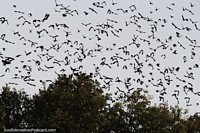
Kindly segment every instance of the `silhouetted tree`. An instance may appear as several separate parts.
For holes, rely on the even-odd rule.
[[[34,99],[35,109],[34,107],[35,113],[35,118],[37,118],[36,122],[35,127],[46,128],[56,128],[60,132],[92,132],[97,131],[102,122],[103,112],[105,105],[106,107],[107,97],[103,95],[103,91],[99,85],[100,85],[96,80],[94,81],[91,75],[87,75],[82,73],[77,73],[79,74],[66,76],[67,75],[60,75],[56,81],[47,88],[47,90],[40,90],[39,95],[35,95],[33,99]]]
[[[57,132],[78,133],[85,133],[94,132],[103,133],[107,132],[120,133],[160,133],[158,132],[167,133],[195,133],[200,132],[200,117],[197,115],[193,115],[186,118],[183,116],[188,113],[177,106],[173,107],[165,103],[158,106],[151,106],[150,103],[151,98],[148,94],[148,92],[142,89],[137,89],[132,92],[127,93],[123,91],[119,94],[114,102],[112,102],[111,94],[104,95],[104,92],[97,80],[93,80],[91,75],[87,75],[84,73],[78,73],[67,76],[65,75],[60,75],[55,81],[46,88],[39,90],[39,94],[35,94],[32,98],[23,91],[16,91],[16,89],[11,89],[7,86],[3,87],[0,96],[0,132],[3,132],[4,128],[53,128],[57,130]]]
[[[32,109],[32,105],[31,98],[23,91],[16,91],[16,89],[10,90],[10,87],[6,86],[2,88],[2,91],[0,95],[0,102],[1,124],[5,125],[1,127],[8,128],[24,128],[28,126],[26,122],[26,121],[30,120],[30,116],[28,115]]]

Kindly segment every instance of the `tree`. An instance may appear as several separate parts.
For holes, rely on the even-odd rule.
[[[125,99],[124,103],[126,103],[128,116],[128,125],[130,132],[140,132],[140,129],[143,123],[142,124],[143,120],[142,122],[143,118],[143,115],[147,108],[150,102],[150,98],[147,94],[147,91],[145,91],[142,89],[138,89],[136,90],[131,94],[127,95],[127,99]]]
[[[7,128],[23,128],[27,127],[26,119],[30,119],[30,117],[27,112],[31,113],[30,112],[29,108],[30,110],[32,107],[31,98],[23,91],[16,91],[16,89],[11,90],[10,87],[6,86],[4,86],[2,91],[0,95],[0,101],[1,125],[2,123],[1,129],[2,127]]]
[[[105,124],[103,126],[101,131],[99,131],[103,133],[108,132],[112,132],[117,133],[126,132],[130,131],[128,129],[128,125],[126,119],[127,117],[127,113],[124,109],[124,107],[122,103],[121,102],[117,102],[112,106],[107,108],[107,111],[104,112],[104,118]]]
[[[189,118],[183,121],[182,122],[182,126],[183,124],[185,131],[186,129],[186,132],[192,133],[196,133],[200,132],[200,116],[198,114],[194,114],[194,115],[189,116]]]
[[[168,104],[164,103],[164,104],[157,107],[155,106],[151,106],[145,109],[145,110],[142,115],[141,125],[142,129],[140,129],[144,132],[161,132],[163,133],[174,132],[176,128],[176,132],[183,132],[183,130],[181,126],[179,124],[181,120],[181,115],[182,113],[180,108],[177,107],[179,106],[172,107],[171,105],[169,108]],[[180,126],[177,126],[178,125]]]
[[[179,124],[182,119],[181,118],[182,113],[182,109],[177,106],[174,107],[170,106],[170,107],[165,103],[159,106],[150,106],[150,102],[151,98],[148,94],[148,92],[142,89],[138,89],[129,94],[130,93],[125,94],[125,99],[123,95],[122,97],[124,101],[122,103],[124,112],[120,114],[124,114],[124,118],[119,120],[121,121],[125,121],[120,123],[125,123],[126,126],[120,128],[121,131],[123,129],[121,128],[126,128],[126,132],[146,133],[157,132],[155,133],[160,132],[164,133],[173,132],[176,128],[176,131],[185,131],[185,129]]]
[[[60,132],[91,132],[97,131],[101,124],[103,119],[102,120],[104,108],[107,104],[107,97],[103,95],[103,91],[100,86],[99,82],[93,80],[91,75],[87,75],[83,73],[78,73],[78,74],[66,76],[67,75],[60,75],[54,83],[50,84],[47,90],[40,90],[39,94],[34,96],[33,98],[35,106],[34,110],[35,114],[36,122],[35,127],[46,128],[56,128]]]
[[[57,132],[78,133],[95,132],[102,133],[109,132],[120,133],[125,132],[130,133],[134,132],[139,133],[160,133],[158,132],[167,133],[169,132],[174,133],[188,133],[186,132],[196,133],[200,131],[200,117],[197,115],[193,115],[187,118],[182,117],[188,112],[183,110],[177,106],[173,107],[165,103],[161,104],[158,106],[151,106],[150,103],[151,98],[148,94],[148,92],[141,89],[137,89],[132,92],[133,93],[121,91],[117,98],[113,100],[110,93],[105,95],[98,81],[92,79],[92,75],[87,75],[84,73],[78,73],[67,76],[65,75],[60,75],[52,84],[40,91],[32,97],[28,96],[25,91],[16,91],[16,89],[11,89],[7,86],[3,87],[0,97],[0,133],[5,128],[52,128],[57,130]]]

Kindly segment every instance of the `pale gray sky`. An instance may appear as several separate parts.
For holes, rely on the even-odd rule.
[[[24,88],[28,93],[33,94],[38,92],[42,85],[39,81],[54,80],[57,76],[54,72],[70,74],[71,72],[70,67],[76,68],[82,65],[81,70],[88,73],[94,73],[98,65],[100,74],[108,77],[113,78],[111,85],[110,92],[115,92],[117,86],[126,91],[124,83],[130,76],[131,88],[135,88],[140,87],[146,89],[154,98],[152,102],[158,103],[160,94],[155,91],[157,90],[161,91],[164,87],[155,85],[162,81],[163,85],[166,89],[166,93],[163,97],[169,104],[173,105],[177,103],[176,98],[171,96],[178,90],[179,106],[190,109],[191,113],[200,111],[198,103],[200,99],[198,95],[193,93],[199,92],[200,74],[200,69],[195,67],[200,63],[200,46],[199,42],[200,28],[200,2],[195,0],[183,0],[179,1],[171,0],[156,0],[148,1],[146,0],[106,1],[88,0],[57,0],[57,4],[63,4],[63,7],[57,6],[54,0],[9,0],[11,1],[2,0],[0,4],[0,20],[8,19],[8,23],[0,24],[1,45],[0,46],[1,60],[10,60],[6,57],[16,58],[9,64],[0,66],[0,82],[2,86],[10,82],[9,86],[15,87],[18,89]],[[100,65],[104,56],[106,61],[111,67]],[[184,86],[187,88],[192,87],[194,92],[188,91],[184,92]],[[136,68],[141,66],[142,74],[135,72]],[[86,55],[92,52],[92,57],[81,54],[81,47]],[[37,22],[44,19],[46,14],[51,15],[43,22]],[[190,97],[189,103],[193,106],[187,106],[187,99],[184,97]],[[118,76],[123,83],[114,82]],[[166,78],[173,79],[168,86]],[[42,31],[39,39],[38,32],[44,29],[49,33]],[[76,62],[78,57],[84,60],[81,62]],[[193,75],[194,79],[187,77],[189,73]],[[36,87],[29,86],[26,82],[36,85]],[[144,65],[138,66],[136,59]],[[64,64],[70,59],[70,66]],[[154,34],[154,38],[150,37],[153,29]],[[113,64],[117,59],[120,65]],[[57,24],[65,24],[66,28],[62,25],[56,27]],[[108,35],[101,33],[102,30],[106,31]],[[38,47],[42,45],[44,47],[43,51]],[[50,36],[57,36],[56,41]],[[102,52],[94,49],[98,49],[99,44]],[[67,40],[72,40],[68,44],[62,42],[67,42]],[[133,44],[133,38],[138,37]],[[133,57],[135,54],[139,54],[139,60],[137,56]],[[32,46],[31,42],[38,42]],[[62,14],[68,14],[64,18]],[[46,59],[52,56],[48,62]],[[178,79],[187,81],[184,83]],[[5,41],[15,42],[13,44]],[[124,69],[126,64],[128,70]],[[141,85],[139,81],[145,82]],[[50,26],[55,26],[55,30]],[[38,60],[41,64],[36,64]],[[166,72],[164,77],[162,72]],[[41,69],[48,70],[43,72]],[[102,85],[105,84],[101,79]],[[171,74],[169,69],[173,70]],[[62,62],[55,63],[59,60]],[[51,67],[48,69],[44,66]],[[180,70],[176,71],[179,66]],[[61,49],[54,50],[59,47]],[[157,48],[156,51],[151,50]],[[164,50],[163,44],[166,48]],[[113,2],[118,4],[112,4]],[[19,85],[11,84],[15,83]],[[186,56],[186,61],[184,62]]]

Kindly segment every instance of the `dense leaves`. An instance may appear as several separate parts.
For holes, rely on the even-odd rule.
[[[57,80],[46,89],[48,90],[40,90],[40,94],[33,97],[35,105],[35,115],[37,119],[37,124],[35,124],[35,127],[46,128],[55,128],[62,132],[88,132],[97,130],[98,126],[101,122],[103,109],[106,105],[107,98],[103,94],[103,90],[99,87],[99,83],[96,81],[94,81],[90,75],[81,74],[77,75],[71,75],[68,77],[64,75],[59,76]]]
[[[79,73],[67,76],[65,75],[60,75],[56,81],[49,85],[49,87],[39,91],[39,93],[31,97],[23,91],[16,91],[16,89],[11,89],[7,86],[3,87],[0,96],[0,114],[1,118],[0,123],[0,132],[3,132],[4,129],[13,128],[53,128],[57,130],[57,132],[77,133],[94,132],[105,133],[109,132],[122,133],[136,133],[134,132],[143,133],[167,133],[171,132],[178,133],[195,133],[200,131],[200,117],[196,114],[185,118],[187,111],[184,111],[177,106],[173,107],[164,104],[157,106],[151,106],[150,103],[151,97],[149,97],[148,93],[142,89],[137,89],[130,93],[122,93],[118,95],[117,100],[113,101],[110,94],[105,94],[98,81],[92,79],[92,75],[87,75],[83,73]]]

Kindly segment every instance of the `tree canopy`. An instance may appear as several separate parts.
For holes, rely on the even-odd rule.
[[[136,89],[131,93],[122,93],[118,95],[118,100],[112,103],[111,100],[111,94],[105,94],[98,81],[93,79],[92,75],[88,75],[84,73],[76,73],[78,74],[66,75],[61,75],[51,84],[46,88],[40,89],[39,93],[32,96],[32,97],[22,90],[18,91],[7,86],[2,87],[2,91],[0,95],[0,114],[1,118],[0,123],[0,129],[2,133],[4,129],[15,128],[47,128],[56,129],[57,132],[76,133],[97,132],[101,133],[110,132],[120,133],[125,132],[153,133],[157,132],[168,133],[168,132],[181,133],[194,133],[200,131],[200,118],[197,114],[189,116],[188,118],[184,118],[185,111],[177,106],[173,107],[167,104],[163,104],[158,106],[151,106],[150,103],[151,98],[148,94],[148,92],[142,89]]]

